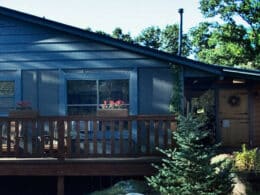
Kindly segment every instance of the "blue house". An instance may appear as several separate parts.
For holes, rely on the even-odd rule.
[[[169,115],[169,104],[172,96],[174,96],[173,85],[175,81],[171,69],[173,65],[180,67],[181,82],[183,90],[183,110],[192,108],[192,99],[199,97],[206,91],[210,89],[214,91],[214,99],[216,130],[216,136],[220,140],[226,132],[222,129],[231,129],[229,137],[233,139],[231,135],[234,128],[231,124],[236,124],[236,121],[228,120],[238,111],[248,114],[234,118],[244,119],[246,132],[241,132],[241,139],[234,142],[227,140],[227,145],[239,144],[245,142],[255,146],[260,140],[260,127],[254,122],[259,111],[254,109],[259,101],[253,99],[257,98],[258,90],[259,71],[246,70],[206,64],[176,56],[170,54],[117,40],[109,37],[38,17],[5,8],[0,6],[0,87],[1,91],[0,98],[0,116],[8,116],[9,111],[16,107],[17,102],[24,101],[30,102],[32,108],[42,116],[97,115],[103,108],[111,106],[109,102],[118,107],[125,108],[128,115]],[[246,107],[229,105],[226,99],[234,96],[244,100]],[[227,114],[225,109],[228,104],[231,108]],[[223,107],[225,114],[221,113]],[[115,103],[121,102],[119,106]],[[233,90],[225,90],[228,88]]]
[[[0,109],[1,121],[9,121],[6,126],[1,125],[2,130],[7,127],[16,126],[6,131],[17,133],[22,119],[10,119],[10,112],[17,108],[17,103],[23,101],[20,106],[25,102],[30,102],[30,106],[38,115],[46,120],[51,117],[58,117],[58,122],[52,124],[57,128],[50,131],[52,144],[48,147],[62,146],[62,148],[67,147],[71,140],[65,142],[61,141],[69,133],[61,134],[59,130],[63,132],[72,124],[65,122],[58,125],[60,120],[71,117],[76,121],[80,118],[88,117],[83,125],[88,129],[98,129],[93,139],[105,139],[106,135],[101,133],[104,122],[90,123],[89,121],[97,121],[108,116],[116,118],[128,117],[127,121],[133,121],[127,128],[136,129],[138,120],[144,120],[143,127],[145,132],[148,119],[154,121],[153,126],[145,135],[154,137],[146,139],[146,143],[139,147],[141,152],[144,146],[148,155],[150,146],[160,145],[162,140],[167,141],[169,136],[164,134],[162,138],[154,138],[158,129],[163,128],[162,122],[156,123],[159,119],[163,121],[172,120],[169,109],[171,98],[177,93],[173,90],[176,80],[171,67],[178,67],[182,97],[181,106],[184,112],[202,112],[206,109],[198,103],[202,96],[211,102],[209,106],[213,115],[214,133],[216,140],[222,141],[224,146],[240,146],[243,142],[256,147],[260,142],[260,125],[258,121],[260,114],[260,71],[255,71],[207,64],[152,49],[129,43],[53,21],[6,8],[0,6]],[[10,134],[7,138],[7,152],[18,151],[18,145]],[[79,146],[77,154],[81,154],[80,144],[81,136],[79,132],[76,136],[76,141]],[[85,146],[94,148],[98,154],[99,143],[94,143],[91,147],[86,140]],[[118,131],[126,129],[126,123],[122,123],[122,129],[116,122],[113,127],[118,127]],[[4,155],[4,142],[0,140],[0,153]],[[114,137],[119,137],[123,139],[125,135],[115,133]],[[38,129],[40,122],[32,124],[33,128]],[[83,123],[76,123],[80,132]],[[56,132],[58,136],[58,142],[54,142]],[[111,141],[112,146],[118,143]],[[42,124],[43,130],[47,124]],[[24,150],[30,150],[25,145]],[[4,170],[0,165],[0,170]]]

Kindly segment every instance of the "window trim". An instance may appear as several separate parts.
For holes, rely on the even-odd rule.
[[[109,81],[113,80],[114,81],[123,80],[127,80],[128,82],[128,91],[130,91],[129,84],[130,86],[129,79],[125,78],[124,79],[120,79],[116,78],[117,79],[104,79],[106,80],[102,79],[90,80],[89,79],[83,80],[85,81],[95,81],[96,93],[96,103],[90,104],[84,103],[86,104],[78,104],[80,103],[72,104],[68,104],[68,101],[67,104],[67,110],[68,112],[68,108],[71,107],[75,106],[82,107],[90,107],[94,108],[95,106],[96,110],[97,110],[101,109],[99,107],[104,103],[100,102],[100,91],[101,93],[99,86],[100,86],[100,82],[103,81]],[[75,79],[68,79],[67,82],[66,86],[68,86],[68,81],[72,81],[75,80]],[[129,99],[127,104],[124,104],[128,106],[130,105],[129,103]],[[77,78],[76,81],[83,81],[81,80],[77,80]]]
[[[10,71],[4,71],[0,73],[0,81],[14,81],[14,102],[15,104],[21,100],[21,70],[16,70],[18,71],[14,71],[8,72]],[[0,116],[8,116],[8,113],[0,112]]]
[[[137,74],[137,68],[130,70],[88,70],[81,73],[65,73],[64,71],[60,70],[60,76],[61,80],[60,87],[60,99],[59,114],[63,116],[65,116],[68,114],[67,109],[68,106],[67,101],[67,80],[111,80],[128,79],[129,81],[129,114],[132,115],[136,115],[137,113],[138,99],[137,93],[138,95]]]

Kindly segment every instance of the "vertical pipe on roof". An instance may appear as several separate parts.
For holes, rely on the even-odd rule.
[[[179,31],[178,44],[178,56],[181,56],[182,54],[182,38],[183,24],[183,12],[184,12],[183,8],[180,8],[178,11],[178,12],[180,15]]]
[[[180,15],[179,31],[178,44],[178,56],[181,56],[182,54],[182,38],[183,22],[183,12],[184,12],[183,8],[180,8],[178,11],[178,12]],[[185,103],[184,99],[185,97],[184,90],[184,71],[182,66],[181,65],[181,70],[179,74],[181,75],[180,78],[181,78],[180,80],[182,92],[181,103],[181,108],[183,114],[184,112],[185,104],[184,101]]]

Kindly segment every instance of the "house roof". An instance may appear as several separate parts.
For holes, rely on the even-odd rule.
[[[7,8],[0,6],[0,14],[23,21],[28,22],[50,28],[81,37],[119,48],[137,53],[148,56],[154,58],[169,62],[169,63],[181,65],[185,67],[192,68],[204,71],[218,75],[223,76],[231,76],[236,77],[253,79],[260,80],[260,71],[243,69],[216,65],[208,64],[193,60],[187,58],[174,55],[161,51],[142,46],[135,44],[130,43],[107,36],[85,30],[68,25],[62,23],[39,17],[18,11]]]

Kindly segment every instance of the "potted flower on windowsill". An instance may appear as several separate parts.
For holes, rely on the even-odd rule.
[[[125,102],[121,100],[114,101],[112,100],[104,100],[103,104],[102,104],[100,109],[97,112],[97,116],[110,117],[121,117],[128,116],[128,110]]]
[[[34,110],[32,110],[31,103],[27,101],[19,101],[18,103],[17,101],[16,108],[14,110],[10,110],[8,116],[12,118],[34,118],[38,116],[38,112]]]

